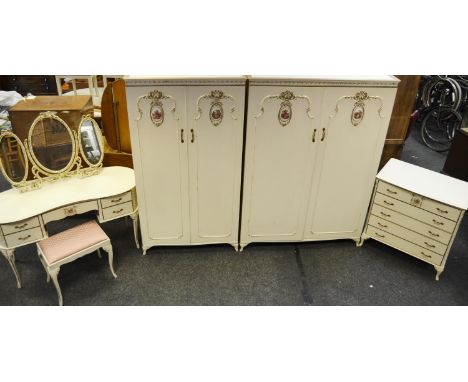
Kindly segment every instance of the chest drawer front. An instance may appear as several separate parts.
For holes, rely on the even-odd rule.
[[[395,248],[434,265],[441,265],[444,257],[433,252],[425,250],[417,245],[391,234],[377,228],[368,225],[366,230],[366,234],[371,237],[378,241],[382,242],[394,248]]]
[[[442,243],[448,245],[452,236],[451,234],[419,221],[405,215],[392,211],[387,208],[374,204],[371,210],[371,214],[402,226],[414,231],[429,238],[433,239]]]
[[[98,210],[98,205],[97,201],[89,201],[80,203],[59,208],[48,212],[43,214],[42,216],[45,224],[51,221],[63,219],[67,217],[72,216],[94,210]]]
[[[408,241],[432,252],[435,252],[440,255],[444,257],[447,247],[447,246],[441,243],[421,235],[413,231],[394,223],[385,220],[378,217],[372,215],[369,220],[369,225],[382,230],[386,232]]]
[[[411,201],[413,197],[413,193],[390,184],[379,180],[378,183],[377,188],[377,192],[391,197],[409,204]]]
[[[417,207],[415,207],[384,195],[377,193],[375,195],[374,203],[392,210],[403,214],[428,224],[441,230],[451,233],[453,232],[456,225],[456,222],[449,220]],[[390,218],[392,214],[386,214],[390,216],[382,215],[383,218]]]
[[[128,191],[128,192],[118,195],[107,198],[101,199],[101,204],[102,208],[106,208],[115,205],[127,202],[132,200],[131,191]]]
[[[120,216],[130,215],[133,211],[133,206],[131,201],[129,202],[128,202],[113,206],[106,208],[102,210],[103,214],[103,221],[111,220],[116,218]]]
[[[461,213],[461,210],[430,199],[423,199],[421,207],[422,208],[443,217],[454,221],[458,220]]]
[[[19,232],[13,233],[4,237],[8,248],[17,247],[29,243],[38,241],[46,237],[41,228],[42,227],[37,227]]]
[[[22,221],[9,224],[3,224],[1,227],[2,231],[4,235],[8,235],[13,233],[22,231],[28,229],[40,226],[40,222],[38,216],[28,219]]]

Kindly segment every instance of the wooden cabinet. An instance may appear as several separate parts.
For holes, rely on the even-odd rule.
[[[250,79],[248,108],[241,232],[240,248],[252,242],[318,240],[348,238],[359,241],[372,191],[373,184],[386,134],[395,96],[398,80],[392,77],[369,79],[340,79],[300,78],[290,79],[254,77]]]
[[[245,78],[219,79],[152,79],[128,77],[126,81],[127,105],[129,113],[130,132],[139,203],[142,238],[144,252],[153,245],[167,245],[228,243],[237,248],[240,194],[244,106],[245,96]]]
[[[392,158],[377,175],[372,201],[361,243],[366,239],[372,238],[433,265],[436,271],[436,281],[444,270],[450,249],[457,232],[465,211],[468,207],[468,183],[416,166]]]

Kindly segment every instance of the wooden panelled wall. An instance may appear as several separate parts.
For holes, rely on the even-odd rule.
[[[390,158],[399,158],[401,154],[406,139],[408,135],[411,121],[411,115],[414,109],[415,103],[420,81],[420,75],[396,75],[400,80],[393,110],[383,151],[379,168],[381,168],[387,163]]]

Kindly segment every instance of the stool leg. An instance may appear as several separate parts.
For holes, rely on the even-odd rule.
[[[10,250],[4,249],[6,250],[1,250],[1,252],[8,262],[16,278],[17,284],[17,288],[21,288],[21,282],[19,274],[16,267],[14,254],[14,250]]]
[[[117,278],[117,276],[113,268],[113,251],[111,243],[102,247],[108,254],[109,264],[112,275],[116,278]]]
[[[45,263],[43,257],[41,253],[38,248],[38,256],[46,272],[47,276],[47,282],[50,282],[50,276],[47,265]]]
[[[49,272],[52,279],[54,285],[56,289],[59,302],[59,306],[63,306],[63,300],[60,287],[58,281],[58,276],[60,269],[60,267],[56,267],[58,268],[49,269]]]

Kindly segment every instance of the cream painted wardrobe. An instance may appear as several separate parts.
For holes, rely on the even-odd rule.
[[[150,247],[158,245],[191,245],[217,243],[229,243],[237,249],[238,241],[245,92],[245,77],[225,78],[149,78],[127,77],[125,81],[131,140],[140,213],[143,253]]]
[[[250,77],[245,149],[245,161],[240,249],[253,242],[305,241],[349,238],[359,242],[363,227],[393,106],[398,80],[390,75],[370,78],[346,78],[306,77],[302,78]]]

